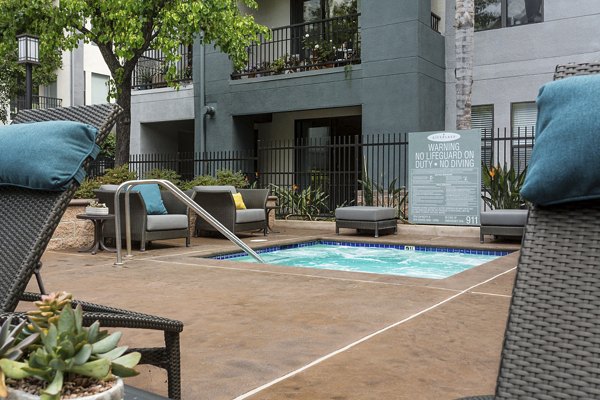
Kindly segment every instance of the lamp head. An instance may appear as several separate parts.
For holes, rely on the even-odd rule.
[[[18,45],[18,63],[22,63],[39,64],[39,39],[37,36],[28,34],[17,35]]]

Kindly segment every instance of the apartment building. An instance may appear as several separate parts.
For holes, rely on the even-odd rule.
[[[248,65],[236,72],[228,57],[210,45],[197,42],[180,69],[188,74],[179,92],[156,84],[156,75],[146,86],[138,81],[132,97],[132,153],[171,153],[179,151],[200,151],[252,149],[258,141],[287,140],[358,135],[363,137],[377,133],[455,129],[454,0],[379,0],[258,0],[259,10],[252,10],[257,21],[271,28],[271,35],[250,48]],[[536,117],[535,99],[540,86],[551,80],[555,64],[599,60],[600,44],[595,28],[600,22],[600,2],[587,0],[476,0],[473,96],[473,125],[489,131],[506,128],[507,133],[527,126],[530,133]],[[193,79],[189,81],[192,63]]]

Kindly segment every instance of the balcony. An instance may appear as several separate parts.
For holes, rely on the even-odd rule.
[[[60,107],[62,106],[62,99],[53,97],[42,96],[32,95],[32,109],[46,109]],[[18,96],[17,98],[12,100],[10,104],[10,112],[12,116],[16,115],[20,109],[26,109],[25,102],[25,96]]]
[[[167,86],[166,73],[170,65],[161,51],[157,50],[147,50],[140,58],[132,76],[132,89],[143,90],[158,88]],[[175,82],[191,82],[192,78],[192,46],[188,46],[180,45],[178,51],[182,59],[175,64],[176,72],[176,77]]]
[[[360,64],[361,60],[360,55],[361,42],[359,20],[360,13],[305,23],[297,24],[271,29],[269,37],[262,39],[248,48],[248,62],[244,69],[231,74],[231,79],[241,79],[283,74],[356,64]]]

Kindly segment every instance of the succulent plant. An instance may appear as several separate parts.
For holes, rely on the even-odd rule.
[[[34,303],[37,308],[36,310],[32,310],[27,313],[29,319],[32,323],[28,325],[27,330],[30,332],[35,332],[34,323],[43,330],[47,330],[52,323],[57,323],[61,310],[65,307],[66,304],[70,304],[72,300],[72,294],[62,291],[64,292],[55,292],[48,295],[42,295],[41,300]]]
[[[43,314],[36,314],[37,321],[47,322],[47,328],[42,327],[30,317],[34,330],[39,333],[41,344],[36,346],[25,362],[6,359],[0,360],[0,367],[8,378],[23,379],[29,376],[36,377],[49,383],[41,393],[41,400],[58,400],[61,394],[64,380],[68,379],[74,374],[104,380],[110,379],[114,376],[125,377],[137,375],[133,367],[139,362],[141,355],[135,352],[124,355],[127,350],[126,346],[116,347],[122,333],[116,332],[110,334],[106,331],[101,331],[98,320],[89,327],[82,326],[82,310],[80,306],[73,310],[68,296],[58,295],[38,303],[38,307],[43,308]],[[62,309],[52,307],[62,303]]]
[[[4,359],[13,361],[21,358],[25,349],[39,337],[38,333],[22,338],[21,333],[26,324],[25,320],[20,321],[16,326],[11,326],[12,318],[8,318],[2,325],[0,328],[0,360]],[[2,369],[0,367],[0,397],[6,397],[7,393],[4,374]]]

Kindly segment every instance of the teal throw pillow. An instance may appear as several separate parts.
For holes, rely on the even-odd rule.
[[[597,152],[600,147],[600,74],[567,78],[546,84],[540,89],[537,101],[538,110],[536,138],[525,181],[520,193],[527,200],[539,205],[549,205],[600,198],[600,159]]]
[[[99,152],[99,148],[95,143],[97,132],[95,127],[77,122],[67,121],[48,121],[34,123],[0,126],[0,185],[9,185],[35,189],[58,191],[65,190],[73,178],[81,183],[86,175],[81,166],[88,156],[95,158]]]
[[[146,210],[148,214],[153,215],[162,215],[168,213],[165,207],[163,202],[158,184],[142,184],[134,187],[133,190],[139,191],[143,198],[146,206]]]

